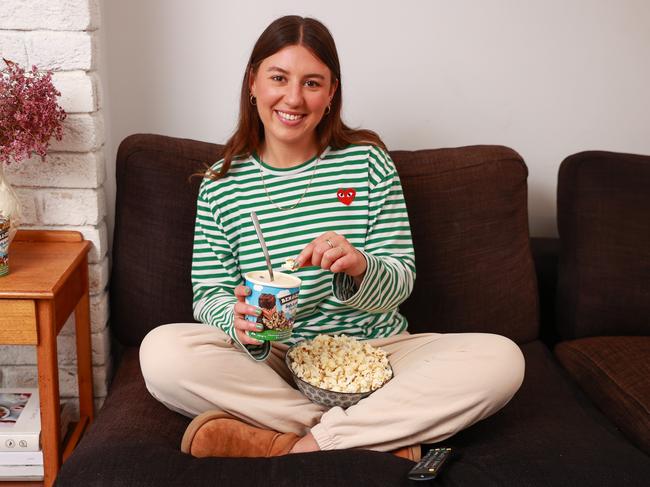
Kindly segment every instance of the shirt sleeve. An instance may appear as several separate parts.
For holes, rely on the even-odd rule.
[[[397,308],[411,293],[415,278],[415,258],[408,216],[401,185],[397,171],[389,155],[378,147],[372,147],[369,152],[369,225],[363,254],[367,262],[367,269],[361,284],[357,290],[352,278],[343,273],[335,274],[333,281],[334,296],[344,304],[372,313],[388,312]]]
[[[193,294],[193,309],[195,319],[212,326],[217,326],[232,338],[233,342],[241,347],[255,360],[265,360],[270,352],[270,343],[266,342],[259,346],[244,345],[240,343],[235,332],[233,307],[237,300],[234,294],[234,288],[242,283],[241,272],[234,252],[219,219],[218,209],[210,197],[204,181],[198,192],[191,275]]]

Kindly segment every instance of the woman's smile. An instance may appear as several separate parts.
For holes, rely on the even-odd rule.
[[[279,110],[273,110],[279,120],[283,123],[288,126],[295,126],[299,124],[306,116],[303,114]]]

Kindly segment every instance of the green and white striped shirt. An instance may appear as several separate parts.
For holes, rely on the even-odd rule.
[[[415,277],[414,254],[407,212],[398,175],[390,156],[379,147],[354,145],[341,150],[327,149],[321,156],[289,169],[272,168],[255,156],[233,161],[226,177],[215,181],[205,178],[199,190],[193,252],[192,273],[194,315],[197,320],[221,328],[238,343],[233,324],[234,287],[243,283],[247,272],[267,269],[250,216],[251,210],[257,213],[275,270],[280,268],[287,258],[296,257],[307,244],[327,231],[333,231],[346,237],[367,259],[367,271],[358,290],[351,277],[315,267],[303,267],[295,273],[302,281],[291,344],[323,333],[348,335],[363,339],[386,337],[400,333],[407,328],[407,321],[398,311],[398,306],[410,295]],[[260,346],[245,346],[252,358],[263,361],[269,353],[270,343]],[[306,191],[304,198],[294,209],[280,210],[275,206],[292,207]],[[219,160],[211,169],[218,171],[223,163]]]

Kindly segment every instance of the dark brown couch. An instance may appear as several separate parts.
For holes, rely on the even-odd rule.
[[[558,183],[558,224],[561,245],[558,287],[558,329],[562,342],[556,346],[555,353],[564,367],[594,402],[620,429],[636,445],[650,455],[650,156],[645,156],[598,151],[590,151],[572,155],[564,160],[560,168]]]
[[[486,331],[506,335],[520,344],[526,359],[526,376],[520,391],[500,412],[442,443],[456,447],[461,454],[436,481],[436,485],[491,486],[645,486],[650,475],[650,458],[621,434],[579,389],[542,340],[556,335],[539,327],[540,303],[552,301],[553,291],[538,292],[537,282],[547,282],[554,271],[553,242],[543,242],[537,261],[540,273],[536,276],[527,223],[527,169],[521,157],[508,147],[475,146],[452,149],[391,152],[402,179],[413,231],[418,272],[415,291],[401,309],[409,319],[411,332],[433,331],[438,332]],[[386,453],[357,450],[320,452],[265,459],[192,458],[178,450],[187,419],[166,409],[147,393],[138,365],[138,344],[151,328],[164,323],[193,321],[189,272],[198,179],[188,180],[189,175],[220,157],[220,145],[153,135],[133,135],[120,145],[117,164],[117,201],[111,284],[111,327],[121,360],[107,398],[96,420],[62,469],[57,486],[412,486],[405,476],[413,463]],[[549,306],[543,306],[542,315],[552,322]]]

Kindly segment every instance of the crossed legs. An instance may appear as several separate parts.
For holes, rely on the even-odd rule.
[[[254,427],[300,436],[292,448],[293,452],[349,448],[360,448],[389,451],[415,444],[439,442],[499,410],[509,401],[521,385],[524,372],[524,359],[517,345],[508,339],[497,335],[477,333],[449,334],[406,334],[370,341],[371,345],[382,347],[388,354],[396,377],[372,395],[346,410],[336,407],[328,410],[311,402],[291,385],[291,376],[284,363],[285,345],[275,343],[266,362],[255,362],[233,345],[229,337],[219,329],[201,324],[170,324],[153,329],[143,341],[140,352],[141,368],[148,388],[152,395],[171,409],[192,418],[208,410],[220,410]]]

